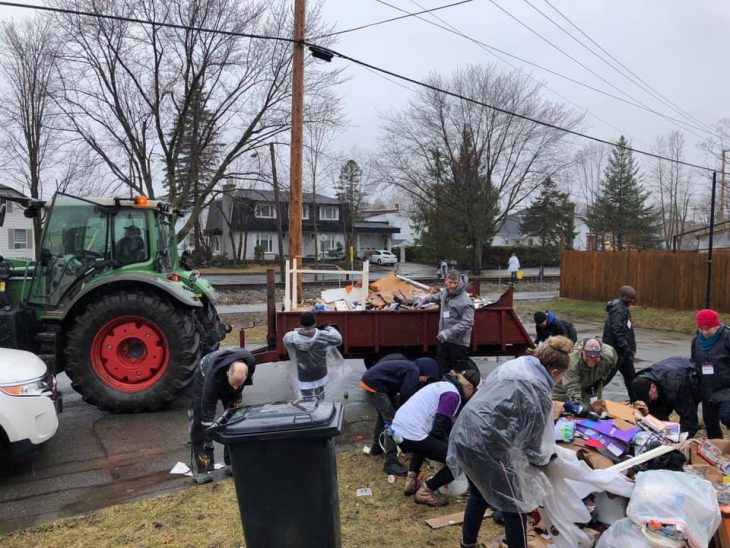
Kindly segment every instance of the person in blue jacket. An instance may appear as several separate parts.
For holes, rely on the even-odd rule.
[[[429,357],[423,357],[412,361],[403,359],[385,360],[379,362],[365,372],[359,384],[368,394],[370,400],[378,413],[373,433],[373,439],[369,454],[374,455],[385,453],[384,473],[405,476],[408,470],[398,461],[396,444],[392,438],[390,428],[397,408],[404,403],[422,386],[440,378],[438,361]],[[383,438],[382,447],[379,441]]]

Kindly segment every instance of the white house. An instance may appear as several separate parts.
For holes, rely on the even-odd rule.
[[[393,209],[375,209],[362,211],[361,213],[366,222],[381,223],[385,226],[389,226],[399,229],[399,232],[392,234],[390,241],[385,241],[381,247],[380,242],[377,237],[373,237],[375,241],[370,242],[363,239],[358,241],[358,252],[362,255],[368,250],[400,248],[400,257],[401,261],[405,261],[405,246],[414,246],[418,235],[412,226],[410,217],[407,212],[401,210],[399,203],[395,203]]]
[[[9,201],[6,204],[6,214],[4,223],[0,230],[0,255],[6,258],[29,259],[35,259],[34,239],[33,220],[24,216],[24,210],[19,204]],[[19,197],[25,197],[22,193],[10,187],[0,184],[0,195]]]

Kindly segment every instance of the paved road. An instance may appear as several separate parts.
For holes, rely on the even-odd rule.
[[[183,397],[167,410],[153,414],[115,415],[104,413],[86,404],[70,388],[68,379],[62,374],[59,379],[64,393],[65,407],[56,436],[34,456],[21,464],[0,471],[0,534],[59,518],[145,497],[153,494],[190,487],[190,478],[169,475],[169,471],[176,462],[189,462],[186,409],[188,401]],[[375,417],[363,391],[356,386],[365,367],[360,360],[348,360],[345,367],[334,374],[327,393],[330,398],[345,402],[345,428],[338,440],[339,449],[348,449],[364,444],[356,436],[367,437]],[[245,401],[251,404],[290,398],[293,393],[293,369],[288,362],[260,366],[255,375],[255,384],[244,391]],[[687,353],[688,337],[672,333],[638,329],[637,367],[646,366],[663,357]],[[576,322],[580,337],[601,333],[602,325],[596,322]],[[619,374],[605,393],[614,400],[627,397]],[[476,358],[484,376],[494,370],[506,358]],[[218,461],[222,458],[218,447]]]

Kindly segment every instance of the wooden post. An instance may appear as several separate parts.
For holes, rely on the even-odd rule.
[[[266,279],[267,285],[267,346],[270,348],[274,348],[276,344],[276,313],[275,290],[275,273],[273,269],[267,269]]]
[[[290,258],[297,262],[301,262],[302,250],[302,169],[303,123],[304,49],[303,45],[305,22],[305,0],[295,0],[294,21],[294,31],[293,38],[298,42],[294,44],[292,79],[292,117],[291,140],[290,173],[289,226],[289,252]],[[293,294],[295,298],[302,294],[301,287],[301,274],[296,274]]]
[[[275,152],[274,143],[269,143],[270,151],[270,156],[272,172],[272,178],[276,213],[277,239],[279,263],[280,281],[283,281],[285,273],[284,258],[283,235],[282,217],[281,204],[276,166]]]

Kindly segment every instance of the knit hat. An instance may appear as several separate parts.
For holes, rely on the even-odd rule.
[[[472,369],[466,369],[461,374],[473,387],[475,391],[478,387],[481,380],[480,371]]]
[[[315,325],[316,321],[315,316],[312,312],[306,311],[301,314],[300,319],[300,325],[303,327],[311,327]]]
[[[718,313],[714,310],[710,309],[703,309],[698,311],[696,315],[696,325],[698,329],[707,328],[712,328],[720,326],[720,321]]]
[[[541,311],[538,311],[534,313],[534,320],[536,324],[541,324],[545,321],[547,320],[547,316],[545,312]]]

